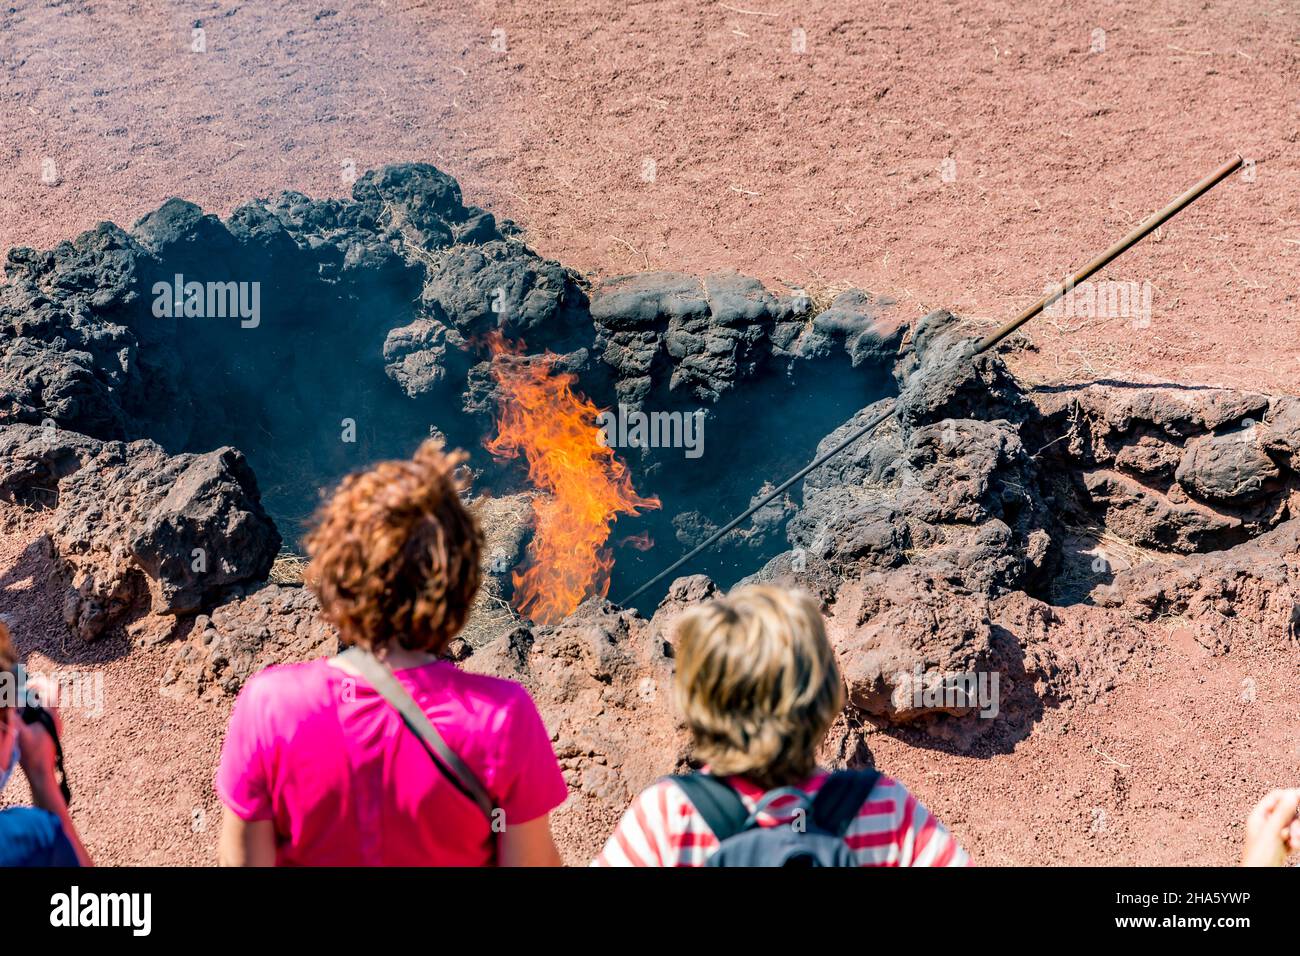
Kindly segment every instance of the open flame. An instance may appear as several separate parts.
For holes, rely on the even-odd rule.
[[[555,354],[523,357],[506,345],[498,333],[488,340],[493,355],[492,372],[499,387],[498,435],[485,445],[494,456],[504,459],[525,456],[532,485],[547,494],[533,499],[535,531],[524,562],[513,573],[514,593],[512,604],[520,614],[540,624],[554,623],[573,611],[584,599],[607,595],[614,556],[606,544],[614,517],[660,507],[658,498],[643,498],[635,492],[626,465],[615,456],[613,449],[601,443],[596,422],[600,409],[574,388],[576,376],[554,370]]]

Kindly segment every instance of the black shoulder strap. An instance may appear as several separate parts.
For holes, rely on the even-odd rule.
[[[39,723],[52,739],[55,751],[55,763],[56,775],[64,802],[70,805],[72,799],[64,764],[64,754],[56,723],[51,712],[44,707],[26,704],[20,712],[22,720],[28,724]]]
[[[821,830],[841,836],[845,834],[880,777],[880,773],[875,770],[842,770],[832,774],[819,790],[813,802],[812,809],[813,822]]]
[[[682,790],[718,840],[723,841],[743,830],[751,815],[740,796],[729,784],[711,775],[697,772],[668,778]]]

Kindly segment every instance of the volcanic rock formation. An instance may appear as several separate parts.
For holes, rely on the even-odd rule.
[[[266,582],[282,543],[334,479],[378,457],[406,453],[433,428],[478,453],[498,399],[487,339],[494,332],[573,376],[597,405],[635,411],[701,411],[710,427],[708,451],[689,472],[673,448],[621,448],[638,480],[663,486],[662,537],[644,560],[656,571],[754,497],[894,400],[897,414],[722,541],[730,579],[794,583],[822,600],[851,700],[822,755],[832,765],[868,763],[873,732],[970,752],[1003,750],[1030,733],[1045,709],[1094,699],[1113,687],[1146,638],[1140,623],[1170,622],[1215,653],[1242,641],[1294,647],[1300,622],[1300,522],[1293,515],[1300,483],[1300,402],[1234,390],[1115,382],[1030,388],[1014,379],[997,353],[971,358],[974,329],[943,310],[906,325],[888,300],[849,290],[826,302],[798,288],[774,293],[746,276],[649,273],[591,282],[528,249],[517,228],[463,202],[456,182],[429,165],[407,164],[365,174],[348,200],[311,200],[295,192],[243,205],[226,222],[173,199],[126,231],[107,223],[49,251],[11,250],[0,298],[0,520],[19,523],[28,509],[54,509],[48,546],[65,587],[67,623],[88,640],[122,628],[136,641],[175,640],[168,694],[230,696],[261,666],[331,652],[338,644],[306,588]],[[521,681],[537,699],[574,797],[557,815],[557,832],[571,862],[588,856],[639,787],[691,760],[672,702],[674,620],[718,587],[699,573],[672,582],[652,615],[593,599],[555,626],[532,626],[510,610],[511,575],[530,537],[530,488],[505,464],[477,456],[475,506],[488,535],[484,594],[454,654],[468,668]],[[980,676],[998,678],[996,701],[981,693]]]

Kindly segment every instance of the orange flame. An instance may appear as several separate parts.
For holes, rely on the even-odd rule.
[[[606,597],[614,557],[606,544],[614,517],[660,507],[659,499],[637,496],[625,464],[600,441],[596,420],[600,410],[573,387],[577,378],[570,373],[554,372],[555,354],[525,357],[511,350],[497,333],[488,340],[493,355],[492,372],[499,388],[498,436],[485,444],[491,454],[504,460],[524,455],[532,484],[547,495],[533,499],[535,530],[525,561],[513,572],[514,594],[512,602],[519,613],[540,624],[556,623],[590,596]]]
[[[629,546],[641,551],[649,551],[654,545],[653,539],[648,532],[644,532],[623,538],[618,544],[620,547]]]

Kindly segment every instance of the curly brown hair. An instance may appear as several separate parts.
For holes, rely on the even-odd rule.
[[[305,545],[311,560],[305,579],[320,601],[323,617],[337,628],[344,643],[374,650],[393,642],[406,649],[442,654],[463,625],[480,584],[481,529],[459,497],[468,487],[459,470],[467,455],[460,451],[446,452],[440,440],[430,439],[422,444],[411,460],[385,461],[345,478],[330,500],[319,511]]]

